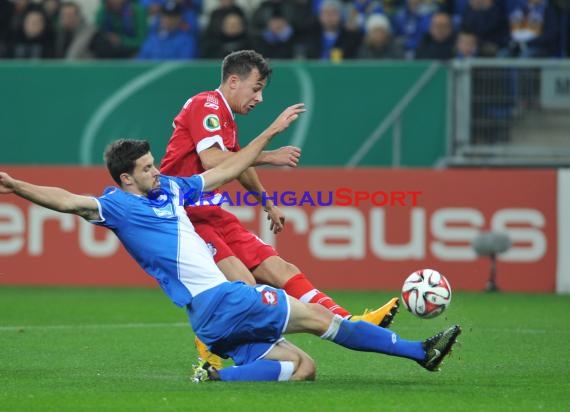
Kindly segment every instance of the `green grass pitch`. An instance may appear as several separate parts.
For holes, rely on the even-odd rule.
[[[188,380],[190,366],[195,357],[191,329],[187,326],[185,312],[172,305],[157,289],[47,288],[1,287],[0,295],[0,411],[181,411],[388,411],[392,410],[483,411],[568,411],[570,406],[570,296],[512,294],[456,293],[448,311],[436,319],[421,321],[402,309],[393,327],[404,339],[423,339],[453,323],[462,324],[463,332],[458,345],[439,373],[429,373],[411,361],[376,354],[352,352],[310,335],[293,335],[288,338],[316,359],[318,374],[316,382],[225,383],[215,382],[193,384]],[[381,304],[392,295],[386,292],[348,292],[334,291],[330,294],[354,312]]]

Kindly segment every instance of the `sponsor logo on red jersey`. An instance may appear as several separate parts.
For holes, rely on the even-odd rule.
[[[207,94],[206,102],[204,105],[204,107],[208,107],[214,109],[214,110],[218,110],[219,108],[219,102],[216,96],[214,95],[209,94],[208,96]]]

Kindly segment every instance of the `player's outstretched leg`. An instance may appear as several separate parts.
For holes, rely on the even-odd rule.
[[[462,332],[459,325],[455,325],[423,342],[404,340],[391,330],[378,327],[365,322],[349,322],[337,316],[334,316],[327,331],[321,337],[353,350],[374,352],[416,360],[422,366],[430,371],[437,371],[445,356],[450,353],[458,335]]]
[[[460,327],[456,325],[423,342],[406,340],[401,338],[393,331],[362,321],[352,322],[329,312],[319,305],[305,304],[289,296],[290,316],[285,333],[309,332],[350,349],[361,351],[374,352],[411,359],[416,361],[429,370],[436,370],[444,357],[450,353],[457,337],[461,332]]]

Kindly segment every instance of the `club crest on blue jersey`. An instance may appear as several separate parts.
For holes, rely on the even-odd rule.
[[[175,217],[175,215],[172,203],[168,203],[160,207],[152,207],[153,210],[156,215],[161,218],[168,218]]]

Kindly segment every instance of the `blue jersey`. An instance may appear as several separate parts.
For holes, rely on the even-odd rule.
[[[202,176],[197,175],[187,178],[160,176],[160,191],[163,195],[163,201],[152,200],[145,196],[132,194],[115,187],[107,188],[102,196],[94,199],[98,202],[101,220],[91,222],[112,229],[128,252],[147,273],[155,278],[163,290],[175,304],[182,307],[191,303],[193,297],[207,290],[226,282],[226,278],[216,265],[206,244],[196,233],[184,209],[184,202],[193,203],[198,200],[204,185]]]

